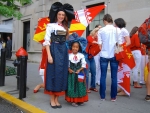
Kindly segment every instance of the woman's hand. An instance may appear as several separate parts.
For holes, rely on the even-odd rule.
[[[38,18],[38,23],[41,19],[43,18]]]
[[[48,56],[48,61],[51,65],[53,63],[53,59],[52,56]]]
[[[100,51],[102,47],[102,46],[100,43],[99,45]]]

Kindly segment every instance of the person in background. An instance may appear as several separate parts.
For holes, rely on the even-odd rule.
[[[101,73],[100,65],[100,61],[99,63],[100,59],[100,52],[95,56],[94,57],[94,58],[96,66],[96,84],[99,85],[100,85],[100,78],[101,74],[100,71]],[[95,28],[99,28],[99,29],[103,27],[99,24],[95,26]],[[99,38],[95,37],[95,41],[98,41],[98,39]]]
[[[147,94],[145,98],[146,101],[150,102],[150,72],[149,70],[147,81],[146,84],[147,91],[146,95]],[[150,50],[150,49],[148,49],[148,61],[149,59],[148,67],[150,71]]]
[[[98,43],[97,40],[97,35],[99,28],[94,28],[96,29],[92,30],[90,34],[87,38],[88,46],[87,44],[86,51],[86,61],[88,65],[88,68],[84,70],[86,70],[86,77],[87,91],[88,93],[92,92],[90,90],[97,92],[99,91],[96,89],[96,80],[95,82],[96,78],[96,66],[94,58],[94,56],[92,56],[89,52],[91,46],[96,43],[97,44]],[[88,88],[89,78],[89,69],[91,73],[91,79],[90,88]]]
[[[141,45],[141,54],[142,54],[140,68],[140,82],[139,80],[140,85],[145,85],[144,76],[144,70],[147,65],[148,67],[148,55],[146,53],[146,45],[142,44]]]
[[[2,48],[6,48],[6,44],[3,38],[1,38],[1,40]]]
[[[142,87],[138,82],[138,71],[140,67],[141,61],[141,56],[142,58],[141,51],[141,47],[140,40],[138,36],[138,27],[136,26],[134,27],[133,27],[130,33],[130,37],[131,41],[130,48],[132,52],[135,62],[136,65],[135,66],[132,70],[133,72],[133,82],[134,88],[142,88]]]
[[[11,59],[12,54],[11,50],[12,52],[12,41],[8,35],[7,40],[7,44],[6,45],[7,51],[7,55],[6,55],[8,59]]]
[[[124,61],[119,61],[120,64],[122,64],[118,66],[118,71],[117,75],[118,81],[117,79],[119,89],[118,92],[117,96],[118,95],[130,95],[130,75],[131,70],[127,63],[123,62]],[[114,20],[115,26],[116,27],[120,28],[121,31],[122,43],[125,44],[126,47],[130,45],[131,42],[130,41],[129,33],[125,27],[126,27],[126,23],[125,23],[124,19],[120,18],[118,18]],[[128,77],[129,79],[122,79],[125,78],[126,75],[123,73],[125,73],[128,72]],[[129,82],[126,82],[127,81]]]
[[[47,60],[46,55],[47,57],[47,53],[45,47],[42,46],[42,56],[39,68],[39,74],[41,77],[43,81],[43,83],[39,84],[34,88],[33,92],[36,93],[38,92],[40,88],[44,88],[45,87],[44,82],[44,74],[46,70]]]
[[[101,74],[100,83],[100,97],[103,102],[105,99],[106,83],[106,79],[108,64],[110,61],[111,77],[111,91],[110,95],[111,97],[111,101],[114,102],[116,101],[117,91],[117,78],[118,66],[119,62],[116,60],[115,53],[115,46],[117,42],[120,46],[122,43],[122,41],[121,32],[119,28],[116,28],[113,25],[113,20],[110,14],[105,14],[103,18],[103,22],[105,26],[106,27],[102,27],[104,28],[99,29],[98,34],[98,43],[101,49],[100,56],[101,56],[100,59]],[[116,37],[117,35],[118,39]],[[116,30],[116,29],[117,29],[117,33]]]

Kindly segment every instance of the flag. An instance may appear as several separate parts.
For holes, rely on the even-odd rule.
[[[135,66],[135,62],[132,54],[130,48],[126,46],[126,43],[123,43],[122,46],[123,46],[123,50],[124,50],[126,54],[125,53],[125,58],[121,61],[119,63],[120,65],[118,67],[118,71],[117,75],[118,79],[118,86],[122,89],[123,89],[126,94],[130,96],[130,76],[131,68],[132,70]]]
[[[122,65],[118,67],[117,80],[118,78],[118,86],[122,89],[123,89],[126,94],[130,96],[130,78],[131,70],[129,66],[127,64],[123,63],[122,64]]]
[[[78,72],[78,80],[79,82],[83,82],[84,80],[84,75],[81,71],[79,74]]]
[[[50,21],[51,20],[47,17],[40,19],[37,26],[33,39],[34,41],[42,43],[44,40],[43,41],[45,34],[46,30],[46,26]]]
[[[74,12],[75,14],[75,19],[72,20],[71,23],[69,31],[70,34],[74,32],[75,32],[80,36],[82,36],[83,32],[87,29],[86,28],[97,15],[98,14],[107,6],[104,5],[101,5],[97,6],[85,9],[79,10]],[[40,21],[38,23],[33,39],[34,41],[42,43],[44,40],[44,38],[46,30],[46,26],[49,22],[50,24],[50,19],[47,17],[40,19]]]
[[[86,28],[98,14],[107,6],[104,5],[100,5],[93,7],[89,8],[76,11],[75,12],[75,19],[72,20],[69,32],[71,33],[75,32],[80,36],[82,36],[83,32],[87,29]]]
[[[127,47],[125,43],[122,45],[124,50],[126,54],[124,55],[126,55],[125,57],[121,62],[126,64],[131,68],[129,69],[133,69],[135,67],[135,63],[134,58],[131,51],[129,47]]]

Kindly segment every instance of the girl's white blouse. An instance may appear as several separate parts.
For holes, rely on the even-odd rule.
[[[72,53],[69,54],[69,61],[76,64],[76,63],[80,62],[81,59],[81,62],[82,66],[80,67],[86,68],[86,63],[85,58],[83,54],[78,52],[76,55]],[[77,58],[75,61],[74,56],[78,57]],[[70,63],[69,66],[70,68]]]
[[[63,29],[65,28],[60,25],[57,24],[59,23],[50,23],[48,24],[47,24],[45,37],[44,38],[45,41],[43,42],[43,46],[50,45],[50,40],[51,42],[50,38],[51,40],[51,33],[53,33],[53,31],[56,36],[57,34],[56,30],[57,31],[58,30],[65,31],[67,30]]]

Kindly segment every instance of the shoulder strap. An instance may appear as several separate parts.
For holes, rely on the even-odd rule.
[[[118,45],[118,35],[117,26],[116,29],[116,37],[117,41],[116,45]]]

